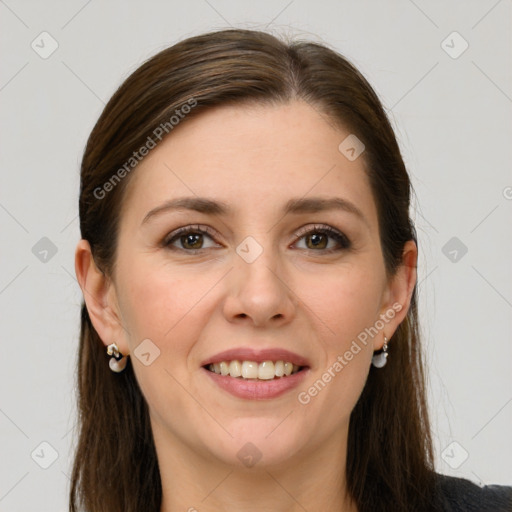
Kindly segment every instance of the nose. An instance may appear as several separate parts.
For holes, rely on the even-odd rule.
[[[279,270],[280,266],[276,263],[277,259],[270,249],[265,249],[257,259],[249,263],[236,253],[234,267],[227,277],[228,281],[228,293],[224,303],[224,316],[231,322],[239,322],[251,324],[255,327],[277,327],[288,323],[295,317],[297,300],[292,288],[291,278],[285,273]]]

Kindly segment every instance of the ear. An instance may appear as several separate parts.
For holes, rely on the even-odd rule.
[[[385,326],[382,330],[383,335],[374,337],[374,350],[380,350],[384,342],[384,335],[389,340],[406,316],[409,309],[414,288],[417,278],[417,262],[418,252],[416,244],[412,239],[405,243],[402,255],[402,262],[395,274],[388,281],[383,297],[383,301],[379,318],[385,322]]]
[[[128,355],[129,349],[126,337],[127,332],[122,325],[115,288],[113,282],[95,264],[90,245],[87,240],[81,239],[77,245],[75,253],[75,270],[78,282],[82,291],[91,322],[102,341],[107,346],[112,343],[116,343],[122,355]]]

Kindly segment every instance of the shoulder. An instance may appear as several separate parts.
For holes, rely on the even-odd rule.
[[[512,512],[512,486],[498,485],[488,485],[480,487],[469,480],[440,474],[436,474],[439,492],[443,507],[443,512]]]

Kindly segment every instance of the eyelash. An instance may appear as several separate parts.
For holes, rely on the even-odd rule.
[[[300,230],[294,234],[298,237],[294,243],[311,234],[319,233],[327,236],[335,240],[339,246],[334,248],[317,250],[313,249],[304,249],[308,251],[329,254],[340,251],[350,249],[352,245],[347,236],[331,227],[327,225],[315,225],[305,230]],[[172,243],[180,237],[187,234],[199,234],[206,235],[213,239],[214,235],[211,229],[206,226],[195,225],[183,227],[171,233],[163,240],[162,245],[170,250],[172,250],[195,254],[200,253],[210,248],[192,249],[188,249],[173,247]]]

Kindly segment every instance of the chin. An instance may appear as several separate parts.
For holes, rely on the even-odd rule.
[[[237,422],[236,429],[226,428],[233,436],[232,438],[227,435],[222,435],[222,440],[220,439],[212,445],[211,432],[207,434],[207,442],[211,444],[210,451],[217,458],[226,464],[231,466],[251,468],[255,467],[259,469],[282,464],[290,460],[291,456],[297,452],[303,441],[291,431],[286,419],[279,427],[279,423],[283,421],[284,416],[270,422],[268,418],[260,421],[254,418],[249,418]],[[271,422],[272,427],[268,428]]]

